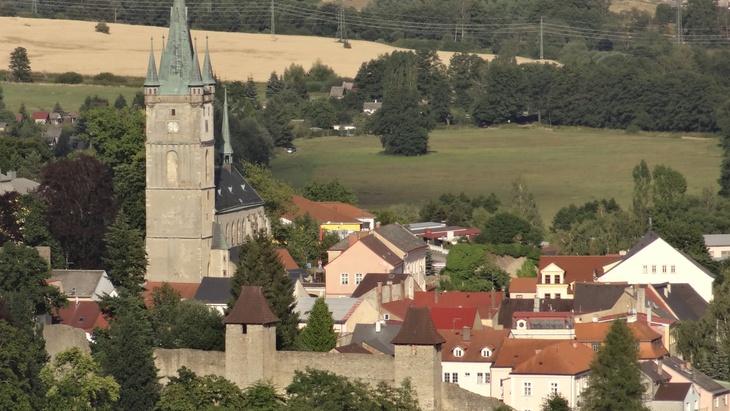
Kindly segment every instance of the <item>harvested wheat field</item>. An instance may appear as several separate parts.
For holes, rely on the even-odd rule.
[[[59,73],[72,71],[87,75],[93,75],[103,72],[111,72],[117,75],[141,77],[145,75],[149,56],[150,38],[154,38],[156,57],[158,65],[162,39],[167,32],[167,28],[116,24],[110,23],[110,34],[97,33],[94,29],[97,22],[0,17],[0,67],[5,67],[9,61],[9,55],[15,47],[22,46],[28,50],[32,71],[39,72]],[[354,77],[361,63],[397,49],[386,45],[363,41],[351,41],[352,49],[346,49],[332,39],[301,36],[277,36],[276,42],[267,34],[255,34],[199,31],[193,30],[192,35],[197,38],[199,52],[204,53],[206,36],[208,36],[214,72],[223,80],[246,80],[250,74],[257,81],[266,81],[273,70],[280,73],[292,63],[299,64],[308,69],[318,59],[331,67],[341,76]],[[442,61],[447,64],[454,52],[438,52]],[[482,54],[485,59],[492,59],[493,55]]]

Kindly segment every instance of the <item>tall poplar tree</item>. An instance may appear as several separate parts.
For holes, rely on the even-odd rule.
[[[321,297],[316,299],[309,316],[306,327],[301,332],[298,339],[298,348],[306,351],[323,352],[327,352],[336,346],[337,339],[337,335],[334,329],[334,320],[324,299]]]
[[[277,349],[293,349],[298,332],[298,314],[294,312],[295,300],[292,292],[293,286],[292,279],[288,276],[273,240],[264,230],[259,230],[252,237],[248,236],[240,248],[238,266],[233,278],[231,292],[232,297],[228,307],[232,307],[239,295],[242,286],[261,286],[264,295],[272,311],[280,320],[277,324]]]
[[[635,339],[625,320],[619,319],[614,322],[606,336],[604,342],[591,363],[589,374],[589,385],[583,393],[584,404],[580,408],[587,411],[611,411],[615,410],[630,411],[648,411],[642,400],[645,388],[642,382],[638,359],[638,347]]]

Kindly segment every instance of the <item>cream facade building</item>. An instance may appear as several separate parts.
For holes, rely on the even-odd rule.
[[[183,0],[174,0],[171,10],[169,33],[161,55],[159,73],[156,67],[155,52],[151,49],[144,89],[146,110],[146,248],[149,260],[147,281],[198,282],[205,276],[219,277],[231,275],[235,267],[231,262],[230,249],[242,243],[246,236],[258,229],[268,229],[268,222],[263,209],[263,202],[232,164],[233,157],[225,103],[222,134],[224,141],[220,150],[216,153],[214,137],[214,119],[215,83],[207,43],[202,70],[188,27],[187,9]]]

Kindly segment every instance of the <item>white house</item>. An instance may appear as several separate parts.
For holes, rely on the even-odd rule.
[[[509,330],[494,330],[490,329],[478,330],[473,330],[468,327],[458,330],[439,330],[439,333],[447,340],[442,346],[441,354],[442,364],[442,382],[458,384],[462,388],[483,396],[491,397],[491,367],[494,360],[505,339],[509,336]]]
[[[619,260],[604,266],[604,274],[597,279],[599,282],[608,283],[653,284],[689,284],[704,300],[709,302],[712,298],[712,288],[715,275],[688,255],[674,248],[662,239],[654,231],[649,231],[628,253]]]

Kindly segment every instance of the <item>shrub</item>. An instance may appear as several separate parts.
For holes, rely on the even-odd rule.
[[[95,26],[95,31],[98,32],[106,34],[110,34],[110,29],[106,22],[102,20]]]
[[[57,76],[54,83],[69,84],[78,84],[83,83],[83,77],[79,73],[73,72],[66,72]]]
[[[127,83],[126,78],[112,74],[114,73],[104,72],[93,77],[94,82],[101,85],[110,85],[119,84],[124,85]]]

